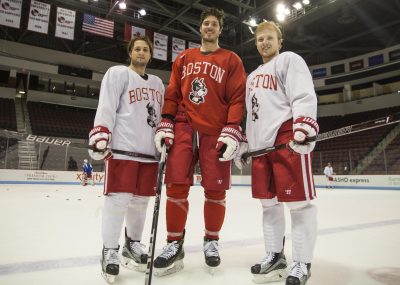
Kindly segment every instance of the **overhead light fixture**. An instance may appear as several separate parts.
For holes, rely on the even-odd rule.
[[[280,13],[279,12],[276,16],[277,20],[280,22],[286,21],[285,20],[286,16],[284,14]]]
[[[142,16],[145,16],[147,14],[145,9],[141,9],[137,12]]]
[[[254,34],[254,32],[252,28],[253,27],[248,26],[249,30],[250,30],[251,34]]]
[[[285,7],[285,5],[281,3],[280,2],[277,6],[276,11],[278,14],[284,13]]]
[[[256,27],[257,25],[257,23],[255,19],[254,18],[250,18],[249,23],[250,26],[252,27]]]
[[[123,1],[119,1],[118,5],[121,10],[125,10],[127,7],[125,0],[121,0]]]
[[[305,5],[309,5],[310,3],[310,1],[308,0],[304,0],[301,2]]]
[[[302,8],[302,4],[299,2],[297,2],[292,5],[296,10],[300,10]]]

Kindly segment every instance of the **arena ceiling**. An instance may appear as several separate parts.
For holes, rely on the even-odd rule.
[[[275,20],[275,7],[280,1],[291,7],[295,0],[155,0],[126,0],[127,8],[124,12],[113,6],[115,0],[42,0],[52,5],[53,10],[58,6],[78,11],[76,23],[75,40],[71,41],[32,32],[26,30],[30,1],[24,0],[21,30],[0,26],[0,38],[7,40],[54,49],[66,52],[104,59],[123,63],[127,62],[124,38],[124,22],[152,31],[199,43],[199,16],[203,8],[212,6],[224,9],[226,16],[224,30],[220,39],[220,46],[234,50],[241,56],[248,72],[261,63],[260,59],[254,45],[254,38],[246,23],[250,17],[255,17],[258,22],[264,20]],[[312,6],[306,12],[291,16],[282,25],[284,36],[283,50],[289,50],[299,53],[309,65],[314,65],[343,59],[400,44],[400,0],[310,0]],[[110,39],[85,33],[80,30],[84,11],[99,17],[113,18],[115,22],[114,38]],[[171,63],[154,59],[149,67],[167,70],[171,69]],[[49,34],[54,34],[54,22],[55,14],[52,9],[50,21]],[[142,8],[146,9],[148,15],[138,18],[138,10]]]

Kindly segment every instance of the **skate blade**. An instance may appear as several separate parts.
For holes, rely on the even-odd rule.
[[[161,277],[167,275],[168,275],[181,271],[184,267],[183,260],[181,260],[174,262],[172,265],[166,268],[154,268],[154,270],[153,272],[155,277]]]
[[[111,275],[104,272],[101,273],[103,277],[107,283],[112,284],[115,282],[117,275]]]
[[[138,271],[139,272],[145,272],[146,270],[147,264],[141,264],[137,263],[133,260],[129,258],[122,256],[122,260],[121,265],[126,268],[130,270]]]
[[[286,269],[278,269],[280,270],[275,270],[267,274],[253,274],[253,282],[259,284],[271,282],[275,282],[285,280],[288,275]]]

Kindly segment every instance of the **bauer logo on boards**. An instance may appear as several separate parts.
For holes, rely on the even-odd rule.
[[[71,141],[58,138],[46,137],[44,136],[28,135],[26,138],[27,141],[32,142],[43,143],[61,146],[67,146],[71,144]]]

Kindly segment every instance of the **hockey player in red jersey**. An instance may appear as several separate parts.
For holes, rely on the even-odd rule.
[[[246,132],[249,148],[255,150],[281,144],[288,143],[288,148],[252,158],[252,191],[253,197],[260,200],[263,211],[263,227],[266,253],[265,257],[251,268],[256,283],[278,281],[286,278],[286,285],[304,285],[309,277],[313,252],[317,234],[316,207],[311,202],[315,197],[315,191],[311,167],[311,154],[316,142],[307,142],[307,138],[317,136],[319,128],[316,120],[317,100],[311,75],[305,62],[300,56],[292,52],[278,53],[282,45],[282,34],[278,26],[272,22],[265,22],[258,25],[255,32],[257,49],[264,62],[248,76],[246,86],[246,107],[247,111]],[[287,264],[283,249],[284,245],[285,223],[283,201],[290,210],[292,229],[292,252],[293,262],[287,273]],[[241,166],[240,153],[235,160],[236,165]],[[245,149],[246,143],[242,143],[241,150]]]
[[[114,282],[119,273],[119,241],[124,219],[126,223],[125,234],[125,241],[122,251],[122,265],[134,270],[145,271],[147,260],[147,256],[144,246],[140,243],[146,217],[146,211],[150,197],[155,195],[158,164],[155,160],[110,153],[112,148],[153,156],[157,155],[154,143],[155,130],[160,118],[164,92],[164,86],[161,79],[154,75],[146,73],[146,67],[153,53],[152,43],[147,37],[135,37],[128,43],[128,50],[131,61],[129,66],[117,65],[108,69],[102,81],[98,106],[94,122],[94,126],[89,135],[90,155],[94,160],[105,160],[104,203],[102,222],[102,232],[103,246],[101,263],[103,277],[110,283]]]
[[[231,161],[235,156],[238,150],[239,142],[245,139],[239,126],[241,122],[244,110],[245,82],[245,73],[243,65],[240,59],[235,53],[219,47],[218,41],[223,25],[223,11],[213,8],[208,8],[201,15],[200,28],[202,43],[200,48],[194,48],[183,51],[176,59],[173,66],[169,85],[166,90],[165,100],[162,112],[162,120],[158,127],[155,138],[156,147],[160,150],[164,142],[169,148],[169,153],[166,169],[167,202],[166,209],[167,233],[167,244],[160,255],[154,261],[155,275],[161,276],[179,271],[183,268],[184,250],[183,246],[186,220],[189,208],[188,196],[190,187],[193,183],[194,166],[199,159],[205,196],[204,209],[205,232],[203,245],[206,264],[211,267],[217,267],[220,263],[220,258],[218,250],[219,233],[224,221],[225,211],[225,191],[231,187],[230,171]]]

